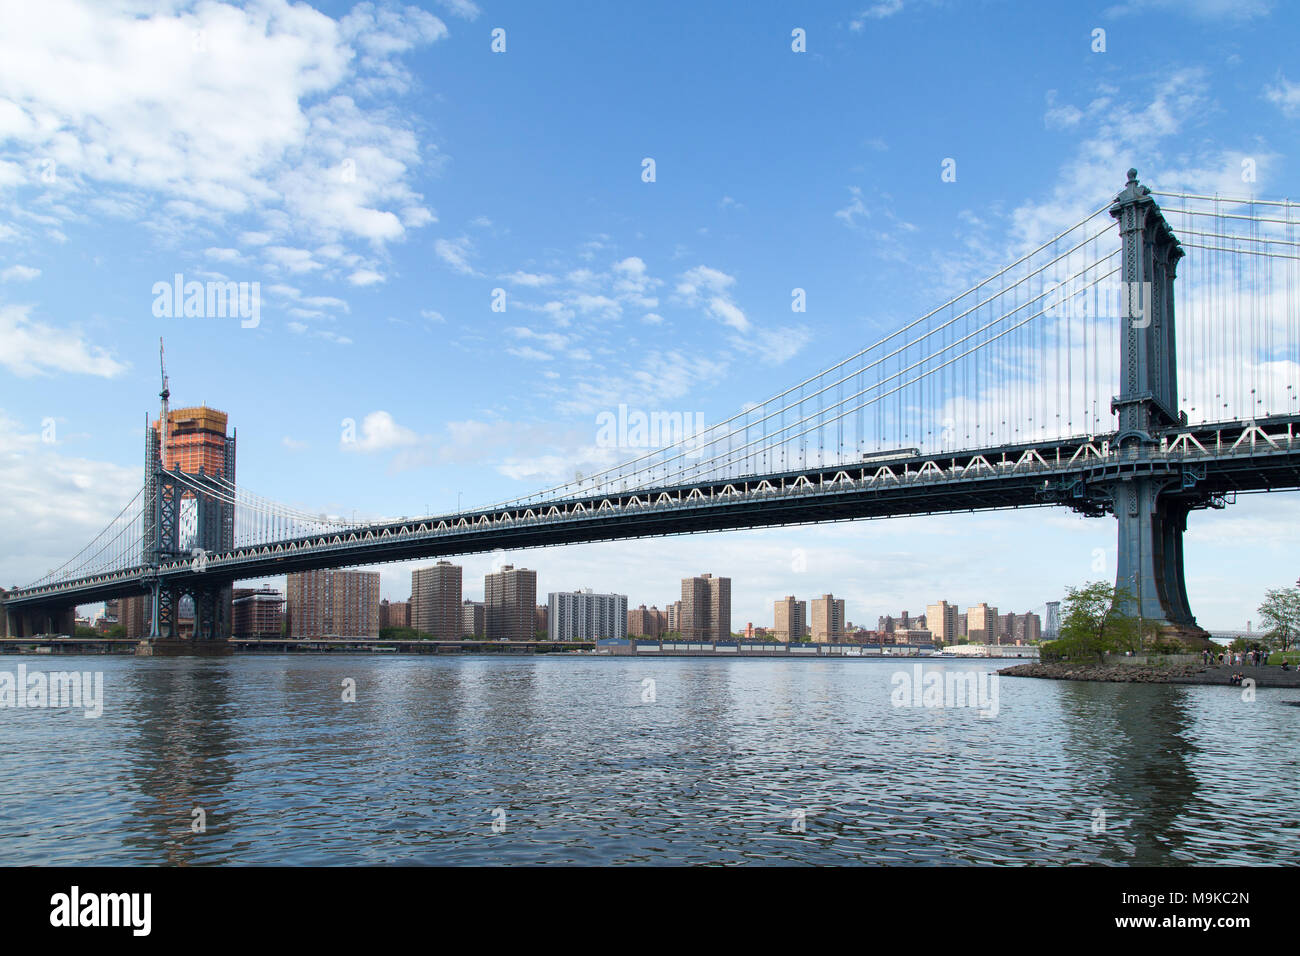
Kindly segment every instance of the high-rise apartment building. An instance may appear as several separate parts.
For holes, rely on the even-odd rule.
[[[774,603],[774,633],[778,640],[785,642],[798,642],[805,636],[807,624],[806,602],[797,600],[794,596],[787,596]]]
[[[435,565],[412,570],[411,609],[411,626],[417,631],[438,639],[449,640],[459,639],[462,635],[463,616],[462,611],[462,567],[440,559]]]
[[[989,606],[984,602],[967,609],[968,625],[968,636],[971,644],[989,644],[996,643],[998,631],[998,608]]]
[[[1042,629],[1041,618],[1036,613],[1030,612],[1026,614],[1008,613],[999,617],[999,630],[996,644],[1023,645],[1040,640]]]
[[[618,594],[597,594],[588,589],[572,592],[551,592],[548,597],[549,639],[553,641],[594,640],[605,638],[623,638],[627,636],[627,596]]]
[[[139,595],[133,595],[120,599],[118,609],[118,622],[124,629],[124,636],[131,638],[142,638],[150,636],[151,624],[151,602],[147,596]]]
[[[482,639],[486,634],[486,626],[485,603],[466,600],[462,604],[462,615],[461,636]]]
[[[289,636],[294,638],[345,637],[378,636],[380,574],[375,572],[316,570],[289,574],[287,578],[287,616]]]
[[[523,641],[535,639],[534,629],[536,610],[536,572],[528,569],[516,569],[511,565],[506,565],[498,572],[485,575],[485,611],[486,637],[491,640],[512,640]]]
[[[390,602],[385,599],[380,602],[379,615],[379,625],[381,629],[388,628],[411,628],[410,602]]]
[[[879,617],[877,631],[883,634],[888,634],[898,630],[915,630],[926,629],[927,623],[925,616],[913,619],[908,611],[904,609],[899,617],[888,615]]]
[[[643,604],[637,608],[628,610],[627,632],[628,636],[640,636],[652,638],[659,638],[669,630],[667,614],[653,606],[649,609]]]
[[[714,578],[710,573],[696,577],[682,579],[681,620],[681,633],[683,638],[690,641],[713,642],[729,640],[731,635],[731,579],[726,577]]]
[[[260,589],[238,588],[233,589],[232,608],[232,632],[235,637],[263,639],[281,638],[285,601],[284,594],[273,588],[265,587]]]
[[[843,599],[835,599],[832,594],[825,594],[811,602],[811,614],[809,622],[809,631],[812,641],[816,643],[837,643],[843,639],[845,624],[845,603]]]
[[[942,600],[935,604],[928,605],[926,611],[927,628],[931,633],[936,641],[949,645],[955,644],[959,635],[958,606]]]
[[[665,610],[667,632],[681,633],[681,618],[682,602],[678,600],[667,604]]]

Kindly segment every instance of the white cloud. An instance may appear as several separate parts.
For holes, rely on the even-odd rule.
[[[341,299],[329,296],[304,296],[301,301],[308,306],[318,308],[339,309],[345,312],[350,311],[348,303]]]
[[[20,265],[15,265],[0,271],[0,282],[21,281],[30,281],[35,279],[40,276],[41,270],[37,268]]]
[[[734,277],[715,269],[701,265],[688,270],[680,276],[676,288],[676,296],[688,306],[701,307],[711,316],[739,332],[747,332],[750,327],[749,321],[742,310],[731,299],[730,290],[735,282]]]
[[[531,288],[535,288],[552,285],[556,281],[554,276],[543,274],[537,274],[521,271],[517,271],[512,273],[499,276],[500,280],[515,285]]]
[[[849,190],[852,198],[849,204],[835,212],[834,216],[844,221],[847,226],[852,227],[856,225],[856,220],[860,217],[864,219],[870,218],[870,212],[863,201],[861,187],[851,186]]]
[[[749,337],[737,340],[736,344],[742,351],[755,356],[766,364],[780,364],[795,356],[811,341],[812,335],[810,330],[805,327],[787,327],[772,330],[755,329]]]
[[[0,305],[0,365],[19,377],[30,377],[55,371],[111,378],[125,371],[128,366],[116,360],[106,349],[86,344],[74,331],[55,328],[30,320],[30,306]]]
[[[406,92],[411,84],[410,74],[394,55],[408,52],[419,45],[430,43],[448,36],[446,25],[435,16],[413,7],[402,10],[392,7],[377,7],[374,3],[364,2],[356,5],[339,23],[342,37],[361,50],[360,66],[368,75],[360,87],[368,93],[386,90]]]
[[[1210,20],[1246,20],[1269,15],[1273,5],[1271,0],[1127,0],[1104,11],[1105,16],[1123,16],[1155,11],[1189,15],[1195,18]]]
[[[439,4],[450,13],[455,16],[470,20],[476,19],[480,12],[480,8],[470,0],[438,0]]]
[[[538,332],[526,327],[512,327],[506,330],[516,338],[539,343],[553,350],[559,350],[565,347],[570,340],[567,336],[557,333]]]
[[[404,88],[409,81],[398,58],[447,34],[440,20],[414,7],[381,9],[364,2],[338,22],[304,4],[267,0],[243,8],[205,1],[188,10],[172,3],[149,9],[129,0],[45,0],[40,4],[0,4],[0,127],[15,156],[31,162],[50,158],[60,170],[56,197],[111,191],[101,198],[152,209],[150,223],[176,232],[175,218],[220,221],[239,214],[262,217],[267,228],[245,231],[249,242],[302,231],[324,239],[353,238],[379,243],[400,239],[411,225],[431,221],[431,214],[409,184],[423,153],[414,133],[381,109],[359,110],[352,94]]]
[[[435,254],[454,270],[459,273],[469,275],[478,275],[469,263],[468,259],[472,252],[473,244],[466,235],[454,240],[442,238],[436,240],[434,246]]]
[[[213,247],[204,250],[204,255],[211,259],[221,262],[227,262],[241,264],[246,261],[243,255],[236,249],[228,248]]]
[[[267,256],[273,266],[283,269],[291,273],[298,274],[316,271],[323,268],[322,264],[316,261],[310,251],[298,248],[279,246],[273,246],[266,249]]]
[[[620,304],[607,296],[582,293],[573,297],[572,303],[582,315],[593,315],[601,318],[612,319],[619,317],[622,310]]]
[[[880,0],[859,13],[850,23],[850,29],[857,33],[864,28],[866,20],[875,19],[884,19],[899,13],[903,8],[903,0]]]
[[[1277,85],[1265,87],[1265,95],[1267,99],[1281,110],[1287,117],[1295,117],[1300,116],[1300,83],[1294,83],[1288,80],[1283,76],[1279,76]]]
[[[359,270],[348,276],[348,281],[353,285],[362,287],[385,282],[385,276],[378,272],[371,270]]]
[[[727,371],[727,362],[701,353],[686,354],[677,350],[653,352],[642,357],[640,364],[613,374],[608,373],[581,380],[566,380],[556,388],[558,410],[566,414],[584,414],[615,408],[621,403],[650,408],[663,408],[668,403],[690,393],[698,382],[718,381]]]
[[[369,453],[384,451],[419,444],[422,440],[417,433],[410,429],[397,423],[389,412],[381,410],[368,413],[361,422],[360,432],[355,441],[340,441],[340,447],[345,450]]]
[[[1083,118],[1083,111],[1072,105],[1065,105],[1050,108],[1044,116],[1045,126],[1050,129],[1067,129],[1077,126]]]

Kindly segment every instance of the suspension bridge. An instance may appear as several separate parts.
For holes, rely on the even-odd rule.
[[[196,640],[223,639],[230,631],[222,595],[236,581],[315,569],[583,542],[858,519],[1018,508],[1063,507],[1118,523],[1116,584],[1126,590],[1126,611],[1176,636],[1201,635],[1184,582],[1183,537],[1191,512],[1230,505],[1238,494],[1300,489],[1300,203],[1152,191],[1131,170],[1122,192],[1060,233],[1007,254],[1012,261],[975,285],[840,362],[721,422],[600,472],[514,499],[454,513],[358,523],[290,508],[236,485],[232,469],[167,469],[166,427],[148,429],[143,487],[101,534],[67,563],[4,597],[8,634],[18,637],[71,629],[72,612],[80,604],[134,594],[150,595],[154,639],[176,637],[180,600],[193,601]]]

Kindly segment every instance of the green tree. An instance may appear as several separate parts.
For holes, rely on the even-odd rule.
[[[1283,652],[1290,650],[1300,636],[1300,587],[1284,587],[1266,591],[1264,601],[1259,607],[1258,611],[1264,631],[1264,635],[1270,646],[1275,646]]]
[[[1106,653],[1126,650],[1141,651],[1142,635],[1139,621],[1122,610],[1122,606],[1132,598],[1128,591],[1101,581],[1090,583],[1081,588],[1068,588],[1061,619],[1060,639],[1044,646],[1046,656],[1074,658],[1095,656],[1100,662]]]

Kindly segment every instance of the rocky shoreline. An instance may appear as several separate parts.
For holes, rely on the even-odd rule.
[[[1166,683],[1220,685],[1232,685],[1231,676],[1236,672],[1253,679],[1258,687],[1300,687],[1300,671],[1283,671],[1278,667],[1225,666],[1178,663],[1165,665],[1131,664],[1092,664],[1076,662],[1034,662],[1001,669],[998,674],[1004,676],[1065,680],[1136,683]]]

